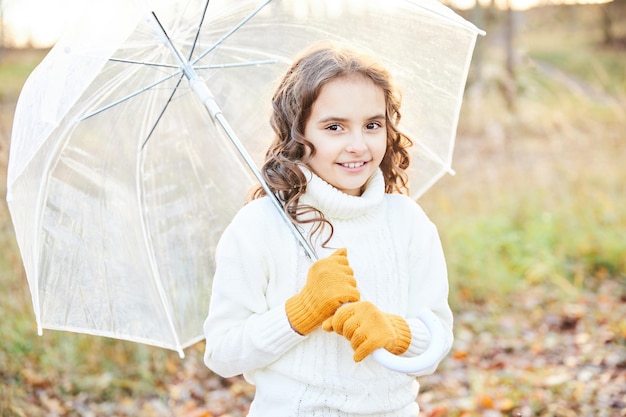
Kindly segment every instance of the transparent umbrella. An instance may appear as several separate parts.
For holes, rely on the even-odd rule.
[[[301,0],[228,1],[188,0],[164,1],[94,0],[29,77],[18,100],[11,141],[7,198],[32,297],[38,328],[59,329],[130,340],[177,350],[182,357],[184,348],[202,339],[202,324],[208,309],[217,239],[236,211],[242,206],[248,188],[261,178],[257,167],[273,134],[269,125],[270,99],[276,82],[298,51],[318,40],[328,39],[346,43],[377,56],[390,70],[403,91],[402,129],[415,138],[410,176],[414,198],[419,196],[450,169],[455,133],[470,60],[479,30],[434,0],[305,1]]]

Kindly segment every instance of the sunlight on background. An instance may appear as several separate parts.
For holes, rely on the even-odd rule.
[[[77,15],[87,2],[83,0],[2,0],[0,3],[2,8],[5,25],[5,35],[11,39],[12,46],[21,47],[29,45],[36,47],[48,47],[55,43],[63,32],[63,28]]]
[[[11,40],[11,45],[17,47],[31,46],[43,48],[52,46],[58,39],[62,33],[65,26],[75,18],[89,2],[84,0],[0,0],[0,6],[2,10],[2,17],[5,24],[4,36]],[[516,9],[526,9],[543,3],[560,4],[583,3],[603,3],[611,0],[478,0],[482,4],[488,4],[492,1],[500,7],[510,6]],[[462,9],[472,8],[477,0],[445,0],[443,3],[447,3]],[[331,4],[336,0],[329,0]]]
[[[474,6],[477,1],[483,5],[487,5],[492,2],[496,4],[498,7],[505,8],[509,6],[514,9],[519,10],[523,10],[538,6],[538,5],[553,4],[594,4],[610,2],[611,0],[445,0],[444,3],[449,3],[460,9],[468,9]]]

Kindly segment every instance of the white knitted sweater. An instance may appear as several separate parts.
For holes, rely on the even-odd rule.
[[[306,336],[301,336],[292,330],[285,313],[285,301],[302,289],[311,263],[267,197],[252,201],[243,207],[223,234],[216,252],[217,266],[208,316],[204,328],[206,339],[205,364],[223,377],[243,374],[248,381],[256,385],[256,394],[248,416],[290,417],[301,416],[417,416],[419,410],[416,401],[419,386],[415,376],[389,371],[369,357],[357,364],[352,360],[353,351],[347,339],[319,328]],[[301,202],[319,208],[334,225],[334,235],[327,248],[315,247],[319,257],[329,256],[336,248],[346,247],[362,299],[371,301],[386,312],[400,315],[407,319],[412,331],[412,343],[406,355],[418,355],[428,346],[430,335],[424,324],[415,317],[420,308],[427,307],[437,315],[446,330],[448,350],[452,343],[452,315],[447,301],[448,285],[445,261],[436,228],[417,204],[406,196],[385,194],[382,174],[379,170],[370,180],[362,196],[356,197],[344,194],[309,172],[310,181]],[[434,368],[421,374],[434,372]]]

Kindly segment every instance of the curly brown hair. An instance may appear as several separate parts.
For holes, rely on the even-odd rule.
[[[331,227],[330,235],[323,244],[327,243],[332,235],[332,224],[324,218],[324,214],[315,208],[298,204],[299,198],[306,190],[307,180],[297,165],[306,165],[310,157],[315,151],[314,147],[304,136],[304,131],[314,103],[323,88],[328,82],[337,78],[358,75],[367,77],[383,90],[386,104],[387,150],[380,165],[385,181],[385,192],[390,193],[398,192],[408,194],[408,179],[405,171],[410,161],[407,149],[412,145],[411,139],[399,131],[401,95],[393,83],[390,73],[377,61],[352,49],[341,47],[329,42],[321,42],[304,51],[292,64],[280,81],[272,99],[273,112],[271,118],[271,124],[276,136],[267,151],[261,172],[269,187],[283,203],[285,211],[291,220],[297,223],[317,223],[311,233],[316,233],[326,224]],[[260,198],[266,194],[263,188],[259,186],[252,191],[251,199]],[[299,218],[302,214],[315,212],[314,219],[305,221]]]

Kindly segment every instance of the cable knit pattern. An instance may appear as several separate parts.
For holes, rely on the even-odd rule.
[[[249,416],[413,416],[418,414],[416,399],[419,387],[414,376],[387,370],[369,357],[358,363],[353,362],[353,351],[348,340],[334,333],[328,333],[320,328],[303,337],[291,329],[285,313],[285,301],[302,289],[311,263],[267,197],[250,202],[239,212],[222,236],[216,252],[217,265],[209,314],[205,324],[206,345],[205,362],[210,368],[225,377],[242,374],[258,387]],[[326,249],[318,245],[326,236],[317,237],[315,248],[320,257],[329,256],[336,248],[345,247],[363,300],[371,301],[383,311],[405,317],[411,329],[412,341],[406,355],[419,355],[428,345],[430,337],[425,325],[415,317],[420,308],[427,307],[438,316],[447,332],[448,349],[452,342],[452,316],[447,301],[448,288],[445,262],[436,229],[416,203],[406,196],[385,194],[383,174],[379,171],[370,179],[361,197],[344,194],[304,168],[309,181],[301,203],[319,208],[334,225],[334,234]]]

